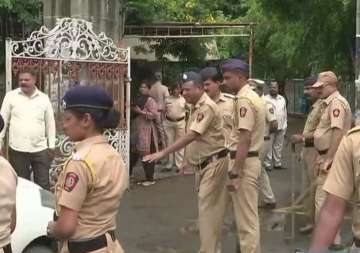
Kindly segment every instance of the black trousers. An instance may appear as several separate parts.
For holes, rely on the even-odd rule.
[[[50,190],[49,175],[49,171],[51,162],[48,151],[47,149],[39,152],[30,153],[24,152],[20,152],[9,148],[9,161],[16,171],[18,176],[30,180],[31,170],[34,174],[34,182],[39,185],[46,190]]]
[[[147,181],[152,181],[154,180],[155,164],[154,162],[150,163],[146,162],[142,162],[145,174],[145,177]],[[140,155],[136,152],[130,152],[130,175],[132,175],[133,169],[137,162],[140,157]],[[156,150],[153,138],[152,138],[150,146],[150,152],[152,153],[156,152]]]

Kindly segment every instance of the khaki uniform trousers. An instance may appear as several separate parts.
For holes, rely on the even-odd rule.
[[[306,178],[307,182],[306,183],[307,187],[309,187],[315,183],[318,172],[316,170],[316,162],[319,155],[318,154],[316,149],[312,147],[304,147],[301,156],[305,166],[306,172]],[[304,202],[305,204],[305,210],[307,210],[307,214],[312,223],[314,222],[315,218],[315,200],[316,186],[314,186],[310,191],[309,195],[307,197]]]
[[[352,228],[353,236],[359,240],[360,238],[360,204],[359,200],[355,200],[353,206],[353,221]]]
[[[316,183],[315,202],[315,219],[316,223],[318,221],[321,208],[324,203],[327,196],[327,192],[323,190],[323,186],[326,180],[327,176],[327,172],[321,170],[322,167],[324,162],[324,156],[319,155],[316,162],[315,169],[318,175],[317,174]]]
[[[165,120],[164,123],[165,131],[168,145],[173,143],[178,139],[184,135],[185,135],[185,119],[178,122],[172,122],[168,120]],[[178,151],[169,155],[168,160],[168,161],[165,167],[167,168],[171,168],[175,165],[178,170],[181,166],[183,161],[184,153],[184,149],[182,149]]]
[[[102,248],[95,251],[88,252],[91,253],[124,253],[124,251],[120,244],[118,240],[113,241],[109,233],[106,234],[107,243],[107,247]],[[62,247],[60,253],[69,253],[68,246],[67,242],[64,242]]]
[[[200,232],[200,248],[199,253],[221,253],[221,233],[226,209],[227,197],[227,192],[225,186],[227,176],[228,162],[228,158],[224,157],[210,164],[205,168],[202,171],[196,170],[195,177],[197,182],[198,196],[199,234]]]
[[[323,190],[323,186],[326,180],[327,176],[327,172],[320,170],[323,166],[324,160],[324,156],[319,155],[317,159],[315,167],[315,171],[319,173],[318,174],[316,181],[315,203],[315,222],[316,224],[319,220],[320,216],[320,212],[323,205],[324,204],[328,194],[327,192]],[[340,242],[340,230],[336,233],[335,242],[338,241],[339,244]]]
[[[259,179],[259,189],[261,201],[265,203],[275,203],[276,201],[270,182],[268,175],[264,167],[265,166],[261,166],[261,171]],[[265,158],[271,147],[271,143],[270,140],[265,140],[262,148],[259,154],[260,161],[263,162]]]
[[[237,228],[237,233],[241,251],[241,253],[260,253],[260,230],[258,212],[258,181],[261,171],[261,164],[259,158],[255,157],[250,157],[245,160],[244,167],[240,177],[240,185],[236,192],[230,192]],[[232,168],[234,160],[231,160],[229,168]]]

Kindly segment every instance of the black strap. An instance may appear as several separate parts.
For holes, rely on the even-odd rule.
[[[324,150],[321,151],[319,149],[318,152],[320,155],[325,155],[328,151],[328,149]]]
[[[83,241],[69,241],[68,243],[68,247],[69,253],[86,253],[98,250],[102,248],[107,247],[107,243],[106,236],[105,234],[102,235],[97,237],[89,240]],[[106,232],[109,233],[113,241],[115,241],[116,240],[115,233],[113,230],[111,231]]]
[[[9,244],[3,247],[3,249],[4,253],[12,253],[12,248],[10,242]]]
[[[355,237],[354,236],[353,241],[354,243],[357,248],[360,248],[360,239],[359,239]]]
[[[305,138],[304,143],[304,147],[314,147],[314,138]]]
[[[247,157],[258,157],[259,155],[260,154],[256,151],[249,151],[247,155]],[[230,157],[231,159],[235,159],[237,151],[233,150],[231,151],[230,152]]]
[[[173,122],[177,122],[181,121],[185,119],[185,116],[177,119],[173,119],[167,116],[165,116],[167,120]]]
[[[225,149],[217,153],[208,157],[206,160],[199,165],[200,170],[203,170],[208,165],[213,162],[219,159],[227,156],[228,152],[228,151],[229,150]]]

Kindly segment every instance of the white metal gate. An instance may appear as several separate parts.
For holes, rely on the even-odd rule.
[[[54,184],[65,160],[71,154],[73,145],[62,132],[61,121],[61,100],[66,90],[76,85],[101,85],[111,94],[121,115],[118,128],[106,130],[105,134],[112,146],[121,153],[126,164],[129,165],[130,115],[130,48],[120,48],[109,38],[103,33],[95,34],[91,23],[81,19],[62,18],[57,20],[56,26],[50,30],[43,26],[39,30],[34,32],[24,41],[6,40],[6,88],[7,92],[17,87],[17,77],[20,70],[27,69],[38,71],[38,88],[48,95],[54,108],[57,125],[57,155],[52,164],[50,171],[50,183]]]

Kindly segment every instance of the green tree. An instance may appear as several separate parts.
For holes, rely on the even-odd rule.
[[[3,69],[4,65],[5,45],[5,39],[10,36],[13,39],[20,39],[29,32],[30,32],[36,27],[40,25],[41,21],[41,4],[39,0],[0,0],[0,31],[1,29],[0,38],[0,69]]]
[[[238,20],[245,21],[252,21],[257,23],[255,35],[255,72],[259,77],[274,78],[281,80],[296,77],[305,77],[326,69],[331,69],[346,79],[353,78],[354,71],[355,25],[355,0],[332,0],[324,1],[310,0],[306,1],[276,0],[272,1],[262,0],[248,0],[249,8],[246,14]],[[227,44],[227,48],[243,50],[245,46],[243,41],[233,39]]]
[[[280,80],[296,77],[305,77],[326,69],[331,69],[346,79],[352,78],[354,73],[355,31],[355,22],[356,0],[310,0],[304,1],[282,0],[226,0],[128,0],[128,5],[133,7],[128,13],[127,24],[146,24],[154,22],[176,21],[187,22],[256,22],[255,35],[254,67],[255,75],[264,78],[274,78]],[[159,40],[155,48],[159,57],[165,53],[171,53],[185,60],[191,61],[194,59],[199,60],[206,55],[203,51],[206,40]],[[249,40],[242,38],[219,38],[217,43],[221,57],[226,58],[238,55],[248,58]]]

